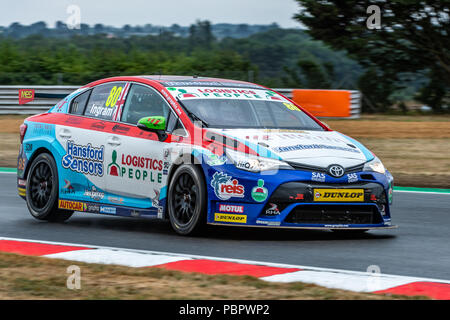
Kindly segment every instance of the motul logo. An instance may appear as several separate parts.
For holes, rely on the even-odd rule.
[[[220,211],[223,212],[239,213],[243,213],[244,211],[244,207],[242,206],[229,205],[221,204],[219,208]]]

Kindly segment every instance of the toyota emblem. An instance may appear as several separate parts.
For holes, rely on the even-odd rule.
[[[334,177],[337,178],[339,178],[343,176],[345,171],[343,167],[339,165],[331,165],[328,170],[329,174]]]

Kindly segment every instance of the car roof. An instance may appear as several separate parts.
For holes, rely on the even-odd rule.
[[[252,83],[243,81],[209,77],[190,76],[168,75],[139,75],[137,76],[131,76],[115,77],[103,79],[89,83],[85,87],[92,87],[101,84],[114,81],[127,81],[152,82],[156,82],[166,87],[185,87],[192,86],[199,87],[203,86],[208,87],[225,87],[261,89],[266,89],[265,87]]]

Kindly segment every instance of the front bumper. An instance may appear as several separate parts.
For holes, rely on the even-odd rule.
[[[349,182],[347,177],[338,179],[327,176],[322,182],[311,181],[312,172],[296,170],[281,170],[273,175],[262,175],[255,173],[244,172],[225,165],[207,172],[209,177],[216,171],[222,171],[237,179],[240,185],[245,186],[245,196],[241,198],[231,197],[227,202],[217,198],[215,194],[208,187],[210,199],[208,217],[208,223],[212,224],[259,227],[305,229],[386,229],[397,228],[391,224],[390,204],[392,197],[392,177],[389,173],[383,174],[363,172],[353,173],[354,181]],[[251,195],[257,183],[262,178],[268,194],[266,201],[258,203]],[[327,190],[333,197],[334,191],[347,192],[350,199],[317,199],[315,192]],[[355,189],[358,193],[356,200],[351,200],[352,193]]]

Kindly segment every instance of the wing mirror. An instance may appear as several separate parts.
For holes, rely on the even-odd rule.
[[[164,141],[167,137],[167,135],[165,131],[166,127],[166,118],[162,116],[152,116],[150,117],[145,117],[140,119],[137,124],[137,127],[143,130],[156,133],[160,141]]]

